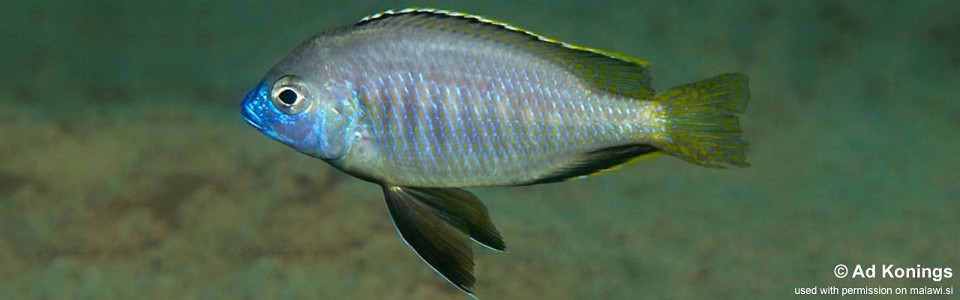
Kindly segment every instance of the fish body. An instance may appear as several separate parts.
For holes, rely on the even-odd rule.
[[[746,143],[741,140],[738,115],[744,111],[748,98],[746,75],[728,74],[658,92],[652,89],[646,61],[617,54],[562,43],[501,23],[471,15],[434,10],[410,9],[370,16],[353,25],[326,31],[305,42],[267,73],[259,85],[250,92],[242,104],[243,119],[267,135],[299,151],[321,159],[347,173],[382,186],[393,221],[404,240],[443,277],[468,294],[473,283],[472,256],[468,238],[498,251],[506,248],[481,202],[461,187],[526,185],[580,178],[615,168],[625,163],[664,153],[707,167],[745,166]]]

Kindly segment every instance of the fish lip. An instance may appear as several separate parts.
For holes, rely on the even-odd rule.
[[[243,105],[242,108],[241,116],[244,121],[253,127],[259,130],[263,130],[263,128],[260,124],[261,120],[257,115],[253,113],[250,105]]]
[[[257,98],[263,93],[266,87],[265,83],[260,83],[248,93],[241,105],[241,117],[245,122],[259,130],[263,130],[262,120],[255,112],[255,103],[257,102]]]

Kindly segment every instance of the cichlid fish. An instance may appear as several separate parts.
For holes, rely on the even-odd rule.
[[[499,22],[472,15],[429,9],[407,9],[368,16],[355,24],[323,32],[304,42],[271,69],[242,102],[243,120],[270,137],[305,154],[316,157],[349,174],[381,186],[395,227],[405,242],[435,271],[469,296],[474,282],[471,240],[495,250],[504,251],[505,245],[482,203],[462,187],[532,185],[580,178],[617,168],[623,164],[663,153],[706,167],[747,166],[738,115],[745,111],[749,97],[746,74],[729,73],[655,93],[646,60],[563,43]]]

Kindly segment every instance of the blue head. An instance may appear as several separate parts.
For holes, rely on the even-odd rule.
[[[241,115],[245,121],[268,136],[305,154],[327,160],[339,159],[348,151],[356,129],[356,121],[358,112],[356,99],[353,93],[338,92],[328,84],[321,84],[292,75],[268,76],[262,82],[249,92],[241,105]],[[271,76],[277,79],[270,80]]]

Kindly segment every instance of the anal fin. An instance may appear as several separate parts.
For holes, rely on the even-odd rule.
[[[650,145],[644,144],[631,144],[627,145],[617,146],[600,149],[585,153],[570,164],[543,176],[526,184],[530,185],[556,182],[593,175],[615,169],[620,165],[636,161],[640,159],[652,157],[658,154],[657,149]]]
[[[476,281],[473,275],[473,253],[468,237],[481,244],[495,250],[504,251],[505,244],[488,216],[485,206],[473,195],[465,190],[452,188],[421,188],[390,186],[383,186],[388,209],[398,232],[406,243],[417,253],[419,257],[443,277],[461,290],[473,297],[470,289]]]

